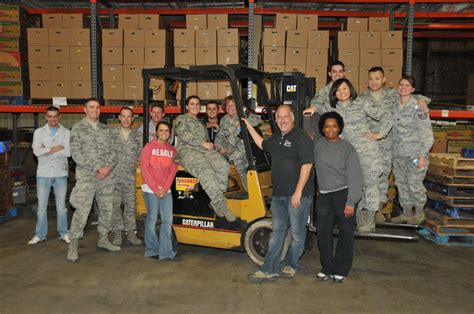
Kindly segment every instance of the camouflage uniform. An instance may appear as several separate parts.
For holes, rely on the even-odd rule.
[[[96,179],[97,169],[104,166],[108,166],[113,168],[115,164],[112,152],[112,143],[110,139],[110,131],[107,126],[98,122],[96,128],[84,118],[84,119],[74,125],[71,131],[70,144],[71,155],[76,164],[76,183],[70,196],[70,202],[72,206],[76,208],[71,222],[70,235],[71,239],[77,239],[82,237],[84,228],[95,196],[99,207],[99,212],[98,231],[100,235],[107,235],[111,226],[113,194],[114,189],[113,182],[113,172],[103,180]]]
[[[310,107],[316,109],[320,106],[322,105],[329,104],[329,94],[330,90],[334,83],[333,81],[329,82],[329,83],[319,90],[317,92],[312,99],[310,103]]]
[[[350,102],[344,106],[338,103],[334,109],[327,103],[323,105],[318,105],[317,112],[320,114],[330,111],[336,111],[344,118],[344,128],[341,137],[353,145],[359,156],[363,177],[363,199],[360,204],[359,208],[364,208],[374,213],[379,209],[380,197],[378,186],[382,172],[382,164],[378,146],[376,142],[368,139],[366,135],[370,132],[369,127],[369,119],[373,119],[380,122],[381,126],[379,132],[383,138],[387,135],[391,127],[390,116],[382,115],[382,111],[372,102],[367,99],[359,98]]]
[[[247,191],[247,173],[248,163],[245,148],[243,141],[239,136],[241,129],[238,116],[237,115],[233,118],[226,114],[220,121],[220,127],[215,140],[215,144],[219,151],[222,147],[225,151],[225,155],[229,160],[233,162],[241,180],[243,188]]]
[[[423,184],[423,181],[427,171],[428,165],[429,152],[434,140],[429,114],[417,110],[418,106],[417,100],[414,96],[407,102],[403,108],[400,107],[400,97],[394,97],[395,101],[392,106],[393,110],[394,125],[393,130],[393,169],[395,178],[395,182],[398,189],[400,205],[402,206],[404,214],[411,215],[412,207],[415,206],[417,216],[424,216],[423,208],[426,202],[426,190]],[[412,162],[420,156],[424,156],[426,160],[426,166],[421,170]]]
[[[377,141],[380,155],[382,170],[382,175],[378,184],[380,196],[380,203],[385,203],[388,201],[387,194],[388,194],[389,178],[392,168],[392,132],[389,131],[384,137]],[[359,96],[362,98],[366,98],[375,104],[380,107],[382,116],[391,116],[392,110],[392,99],[397,92],[395,89],[387,88],[382,88],[380,99],[377,101],[370,90],[369,88]],[[368,118],[370,132],[375,133],[379,133],[382,126],[382,121],[378,121],[372,118]],[[392,123],[391,118],[390,120],[384,119],[385,122],[390,123],[386,127],[391,129]]]
[[[184,114],[177,117],[174,124],[176,133],[178,139],[176,161],[184,166],[189,173],[199,179],[201,184],[211,200],[211,205],[226,201],[224,193],[227,189],[229,170],[229,166],[226,160],[215,150],[209,151],[204,148],[202,144],[209,141],[206,127],[199,119],[189,114]]]
[[[123,137],[120,126],[111,130],[111,139],[113,144],[113,148],[117,163],[114,169],[114,193],[113,204],[112,227],[112,231],[121,231],[125,228],[126,232],[130,233],[136,230],[135,213],[136,206],[135,191],[135,178],[136,164],[139,159],[142,146],[142,134],[136,129],[132,129],[127,139]],[[123,217],[122,215],[121,204],[124,204]]]

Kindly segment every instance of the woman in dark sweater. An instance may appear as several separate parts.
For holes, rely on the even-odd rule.
[[[352,145],[338,136],[343,132],[344,124],[343,118],[336,112],[332,111],[322,115],[319,122],[319,130],[324,137],[318,140],[314,149],[315,163],[319,192],[316,203],[317,240],[320,251],[321,270],[317,275],[318,280],[325,281],[331,278],[336,282],[343,283],[351,268],[353,257],[353,249],[355,225],[355,213],[357,205],[362,196],[362,174],[358,154]],[[339,233],[335,254],[333,257],[333,229],[337,222]]]

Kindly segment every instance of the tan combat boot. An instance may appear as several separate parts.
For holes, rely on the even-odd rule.
[[[70,241],[67,254],[67,260],[69,260],[71,262],[76,262],[78,259],[78,239],[76,238],[70,238]]]

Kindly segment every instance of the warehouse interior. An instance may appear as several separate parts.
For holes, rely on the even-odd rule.
[[[1,313],[124,312],[259,313],[434,312],[473,313],[474,302],[470,296],[474,287],[474,273],[471,266],[474,259],[474,160],[471,156],[474,142],[474,2],[467,0],[330,0],[166,1],[144,0],[2,0],[0,4],[0,271]],[[327,66],[337,59],[346,65],[345,74],[360,95],[367,87],[367,71],[378,65],[385,69],[386,87],[397,89],[401,75],[410,74],[416,79],[416,93],[428,97],[434,139],[426,182],[428,201],[425,210],[427,219],[422,226],[377,226],[376,236],[356,235],[353,267],[345,284],[316,281],[316,275],[320,270],[318,244],[310,222],[301,269],[294,278],[259,284],[251,284],[246,277],[258,267],[246,252],[243,233],[241,248],[225,249],[210,245],[177,244],[178,261],[165,262],[143,257],[145,246],[123,244],[121,252],[106,252],[97,248],[97,212],[92,212],[79,245],[81,257],[76,264],[66,260],[68,245],[56,235],[56,212],[53,192],[48,203],[48,240],[34,245],[26,245],[35,232],[37,203],[36,174],[38,162],[32,151],[33,131],[44,125],[44,109],[53,104],[61,107],[61,124],[70,129],[84,117],[83,103],[93,97],[102,103],[100,121],[112,128],[119,124],[118,115],[122,106],[131,106],[135,113],[134,127],[149,119],[148,106],[152,102],[164,105],[167,120],[172,121],[185,111],[184,95],[198,94],[203,100],[200,115],[205,116],[204,104],[212,100],[219,102],[234,91],[232,84],[224,80],[182,81],[177,91],[171,92],[172,81],[159,77],[144,82],[142,70],[161,68],[191,69],[196,66],[237,65],[274,75],[297,72],[305,78],[305,94],[299,101],[299,112],[308,107],[313,94],[328,83]],[[262,92],[252,79],[238,81],[240,97],[248,108],[259,108]],[[388,194],[389,200],[383,211],[388,220],[401,212],[397,191],[392,179]],[[286,97],[282,87],[269,80],[265,84],[270,101],[282,101]],[[69,157],[68,197],[75,183],[75,162]],[[68,222],[75,213],[68,204]]]

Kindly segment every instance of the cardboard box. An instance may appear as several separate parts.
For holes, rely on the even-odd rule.
[[[145,48],[144,63],[144,64],[149,65],[155,67],[164,67],[166,63],[166,61],[165,48]]]
[[[193,30],[202,29],[207,29],[207,15],[205,14],[187,14],[186,17],[186,28],[189,29],[195,29]]]
[[[49,63],[49,47],[47,46],[30,46],[28,50],[28,58],[29,64]],[[3,58],[1,56],[7,53],[0,53],[0,63],[4,64]],[[17,64],[12,66],[20,66],[19,61],[19,59]]]
[[[210,65],[217,64],[217,48],[215,47],[197,47],[196,50],[196,65]]]
[[[174,47],[195,47],[195,33],[194,29],[175,29],[174,32]]]
[[[337,44],[339,49],[358,49],[359,47],[359,32],[340,31],[340,32],[336,33],[338,34],[338,40]]]
[[[90,45],[90,29],[78,28],[72,28],[67,30],[67,35],[69,42],[69,46],[76,46],[89,47]]]
[[[45,28],[62,28],[62,14],[42,14],[42,27]]]
[[[123,64],[126,65],[143,65],[144,63],[144,48],[134,47],[124,47],[123,50]]]
[[[42,28],[28,28],[27,30],[27,34],[28,46],[45,46],[49,45],[49,33],[48,29]]]
[[[70,81],[71,77],[70,64],[50,64],[50,77],[51,81]]]
[[[448,140],[447,154],[448,153],[460,153],[463,148],[474,148],[474,142],[472,141],[462,141],[452,140]]]
[[[208,14],[207,17],[207,28],[210,29],[227,29],[228,27],[228,15],[226,14]]]
[[[18,52],[20,48],[19,43],[19,38],[12,38],[0,37],[0,51],[17,52]]]
[[[361,49],[360,52],[360,66],[374,67],[375,66],[381,66],[381,49]]]
[[[402,67],[403,65],[403,49],[382,49],[382,66],[397,67]]]
[[[239,54],[239,48],[237,47],[218,47],[218,64],[226,64],[224,65],[231,64],[238,64],[240,63]]]
[[[92,96],[92,90],[91,81],[72,81],[71,84],[71,91],[70,98],[73,99],[84,99],[91,98]]]
[[[360,62],[360,50],[358,49],[339,49],[338,54],[338,60],[342,62],[343,62],[346,67],[355,67],[359,66]]]
[[[102,32],[102,46],[105,47],[123,47],[123,30],[121,29],[103,29]]]
[[[66,29],[50,28],[48,30],[48,41],[50,46],[69,46],[69,33]]]
[[[263,34],[263,46],[266,47],[285,47],[286,39],[286,30],[282,29],[270,28],[265,28]]]
[[[196,61],[195,56],[196,52],[194,47],[184,47],[180,48],[174,48],[174,62],[175,64],[186,65],[195,65]]]
[[[238,47],[239,45],[239,37],[238,30],[239,29],[236,28],[232,29],[218,29],[217,32],[217,46],[220,47]]]
[[[143,80],[142,71],[143,67],[139,65],[124,65],[123,68],[123,81],[126,82],[142,82]]]
[[[360,32],[360,41],[359,45],[361,49],[380,49],[381,45],[381,41],[380,37],[381,33],[379,32]]]
[[[159,28],[159,15],[157,14],[139,14],[138,21],[138,28],[142,30],[158,30]]]
[[[402,49],[403,47],[403,35],[402,31],[388,31],[386,32],[382,32],[381,35],[381,48],[384,49]]]
[[[291,66],[297,65],[306,66],[307,53],[307,49],[303,48],[298,48],[286,47],[285,65],[293,65]]]
[[[391,86],[398,86],[400,80],[402,76],[402,68],[400,67],[384,67],[384,71],[386,80],[386,84],[390,85]]]
[[[186,97],[188,97],[192,95],[197,95],[197,84],[195,81],[191,81],[186,83]],[[176,96],[177,100],[180,100],[181,98],[181,82],[177,90]]]
[[[359,68],[357,67],[346,67],[345,70],[345,78],[349,80],[352,84],[358,84],[359,82]]]
[[[18,82],[0,82],[0,96],[23,96],[23,89],[22,82],[20,81]]]
[[[362,84],[368,85],[368,71],[373,67],[371,66],[363,66],[359,67],[359,77],[358,81],[361,85]],[[384,71],[385,73],[385,68]],[[347,78],[347,75],[346,76]]]
[[[348,17],[347,20],[346,26],[346,30],[352,32],[366,32],[368,29],[368,18],[350,17]]]
[[[307,60],[306,64],[309,65],[319,65],[326,66],[328,63],[328,49],[322,48],[324,49],[314,49],[312,48],[307,50]]]
[[[297,29],[300,30],[312,31],[313,30],[318,30],[318,15],[314,14],[298,14],[297,17]]]
[[[103,65],[102,68],[102,81],[105,82],[120,82],[124,81],[123,76],[123,66],[121,65]]]
[[[103,47],[102,50],[102,63],[106,65],[122,65],[123,63],[123,48],[121,47]]]
[[[197,92],[201,99],[205,99],[209,100],[210,99],[214,100],[215,99],[219,99],[218,94],[218,83],[215,81],[198,81],[197,84]]]
[[[90,47],[84,47],[79,46],[75,47],[69,47],[70,53],[70,63],[77,64],[86,64],[91,63],[91,54]]]
[[[70,65],[71,71],[71,78],[78,81],[91,81],[91,65],[89,64],[72,64]]]
[[[49,46],[49,63],[70,63],[70,47],[66,46]]]
[[[304,74],[305,74],[306,68],[306,66],[304,65],[285,65],[285,72],[300,72]]]
[[[145,43],[145,35],[144,30],[132,29],[124,29],[124,47],[144,47]]]
[[[232,84],[228,81],[219,81],[218,80],[217,85],[218,99],[223,99],[228,96],[233,95],[231,85]]]
[[[355,84],[354,87],[356,90],[358,95],[360,95],[366,91],[368,87],[367,88],[367,84]]]
[[[20,16],[19,10],[19,6],[9,5],[0,5],[0,20],[5,21],[18,21]]]
[[[31,98],[42,99],[51,98],[51,81],[30,81],[30,94]]]
[[[276,16],[275,28],[286,30],[293,30],[297,29],[297,14],[289,14],[277,13]]]
[[[123,91],[123,99],[128,100],[143,100],[143,83],[141,82],[124,82]]]
[[[217,33],[215,29],[206,29],[204,30],[196,30],[195,33],[195,39],[196,47],[216,47],[217,45]]]
[[[329,47],[329,31],[309,31],[308,34],[308,48],[315,48],[319,49],[323,48],[328,49]]]
[[[72,88],[71,87],[71,82],[67,81],[51,81],[51,97],[64,97],[69,98],[71,95]]]
[[[263,71],[267,72],[276,73],[281,72],[285,72],[285,65],[283,64],[264,64],[263,67]]]
[[[327,66],[307,66],[306,69],[306,77],[312,77],[316,78],[316,84],[315,88],[318,90],[325,86],[327,83],[328,76],[327,71]]]
[[[29,79],[32,81],[48,81],[51,79],[50,76],[50,64],[46,63],[42,63],[44,64],[30,64],[29,67]]]
[[[83,15],[81,14],[62,14],[62,28],[67,29],[79,29],[84,27],[83,22]]]
[[[474,129],[471,127],[463,125],[457,125],[453,126],[433,126],[433,134],[435,139],[463,140],[464,141],[473,139],[473,133]]]
[[[448,142],[446,139],[442,139],[442,140],[435,139],[432,148],[430,149],[430,153],[445,153],[447,152]]]
[[[103,85],[104,99],[111,100],[123,100],[124,98],[124,83],[122,82],[104,82]]]
[[[163,28],[163,30],[145,30],[145,43],[144,47],[147,48],[166,48],[166,42],[167,44],[166,36],[166,32]]]
[[[20,52],[2,52],[0,51],[0,65],[2,65],[2,66],[18,67],[21,66],[21,55]],[[29,49],[29,56],[30,56],[30,53],[31,53],[31,55],[33,57],[33,61],[31,60],[31,57],[29,57],[29,60],[31,63],[41,63],[41,62],[31,62],[44,59],[44,57],[46,57],[45,63],[50,62],[47,60],[48,52],[47,46],[39,46],[40,48],[37,49],[33,49],[30,47],[30,49]],[[44,50],[46,50],[46,56],[44,56]]]
[[[20,37],[20,22],[4,21],[0,21],[0,37]]]
[[[165,95],[166,85],[164,80],[159,78],[151,77],[150,80],[149,85],[149,89],[152,90],[152,100],[165,100]]]
[[[304,30],[288,30],[287,33],[287,47],[300,48],[307,48],[308,44],[308,32]]]
[[[369,31],[376,31],[378,32],[389,31],[389,18],[387,17],[369,17]]]
[[[263,59],[263,63],[266,64],[285,64],[285,48],[283,47],[264,47]]]
[[[139,15],[137,14],[119,14],[119,23],[118,28],[121,29],[138,29],[139,27]]]

